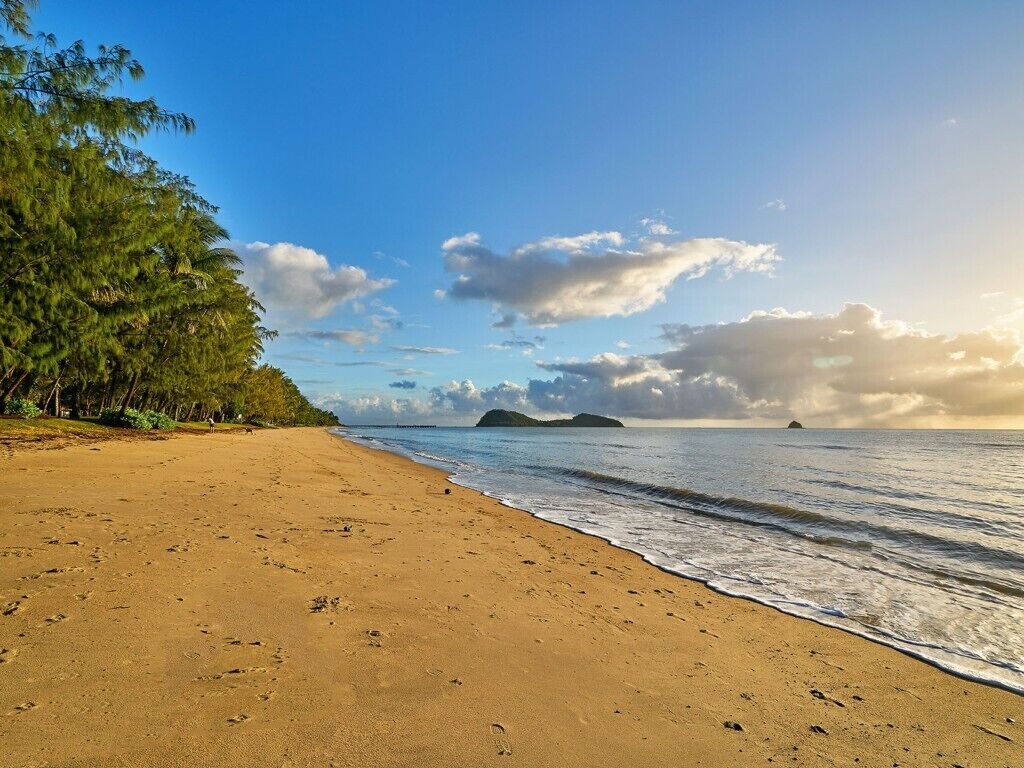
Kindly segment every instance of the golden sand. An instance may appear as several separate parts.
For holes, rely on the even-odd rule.
[[[348,443],[317,429],[184,436],[164,441],[102,442],[52,450],[17,451],[0,461],[0,761],[5,766],[793,766],[1024,766],[1024,698],[954,677],[892,650],[663,573],[629,553],[447,483],[441,472]]]

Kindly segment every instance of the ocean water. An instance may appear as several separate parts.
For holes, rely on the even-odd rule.
[[[1024,692],[1024,431],[791,430],[744,429],[358,428],[338,431],[356,442],[398,453],[445,470],[453,480],[542,518],[602,537],[664,569],[703,582],[721,592],[742,596],[886,643],[962,675]]]

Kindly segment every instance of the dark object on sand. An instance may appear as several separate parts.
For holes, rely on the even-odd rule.
[[[444,494],[447,495],[448,495],[451,493],[451,489],[449,488],[445,488],[444,490]]]
[[[539,420],[517,412],[499,409],[493,409],[484,414],[476,425],[478,427],[624,427],[620,421],[611,418],[585,413],[579,414],[569,419]]]
[[[802,429],[803,425],[799,422],[794,420],[789,423],[787,429]]]
[[[245,430],[245,434],[253,434],[253,429],[249,427],[246,427]]]

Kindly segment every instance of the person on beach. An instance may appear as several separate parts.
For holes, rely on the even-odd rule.
[[[212,417],[208,417],[209,430],[211,433],[215,431],[215,423],[213,417],[211,416]]]

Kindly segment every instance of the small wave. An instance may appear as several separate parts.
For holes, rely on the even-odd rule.
[[[1004,549],[990,547],[975,541],[954,540],[924,531],[893,527],[862,520],[852,520],[779,504],[708,494],[690,489],[639,482],[582,469],[555,469],[556,473],[617,491],[625,491],[662,503],[678,504],[691,513],[713,516],[726,521],[768,526],[787,533],[807,538],[827,536],[832,546],[844,545],[859,550],[878,539],[900,544],[910,543],[926,547],[941,556],[951,558],[964,557],[1000,567],[1024,569],[1024,554]]]
[[[462,463],[454,459],[429,453],[425,451],[414,451],[415,455],[419,456],[426,459],[456,466],[462,466]]]

